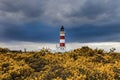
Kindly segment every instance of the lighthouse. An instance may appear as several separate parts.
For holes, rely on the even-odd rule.
[[[65,52],[66,51],[65,38],[65,33],[63,25],[60,29],[60,40],[59,47],[57,47],[57,51],[60,52]]]

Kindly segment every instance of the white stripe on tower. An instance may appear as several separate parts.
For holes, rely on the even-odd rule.
[[[65,39],[60,39],[60,43],[65,43]]]
[[[65,34],[60,34],[60,36],[65,36]]]

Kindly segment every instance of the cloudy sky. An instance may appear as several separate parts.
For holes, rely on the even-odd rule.
[[[59,43],[59,30],[62,25],[64,25],[66,33],[66,41],[69,49],[77,48],[82,46],[87,45],[94,48],[101,48],[108,49],[113,47],[118,49],[116,50],[120,50],[120,21],[120,0],[0,0],[0,46],[7,47],[13,49],[22,49],[25,47],[36,50],[43,47],[50,47],[55,49],[56,43]]]

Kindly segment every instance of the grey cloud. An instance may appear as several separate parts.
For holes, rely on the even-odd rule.
[[[73,0],[75,1],[71,0],[18,0],[20,1],[12,0],[1,0],[0,3],[0,16],[2,13],[7,15],[4,15],[6,19],[3,21],[8,20],[11,18],[11,20],[13,19],[14,21],[18,20],[24,23],[24,22],[35,21],[40,21],[49,24],[50,22],[50,25],[53,24],[57,25],[62,24],[69,25],[77,25],[89,23],[94,23],[98,24],[107,23],[115,22],[119,20],[120,20],[120,15],[118,14],[120,11],[120,7],[119,5],[120,1],[118,0],[112,1],[114,0]]]
[[[68,36],[68,40],[71,40],[70,43],[71,41],[86,42],[108,42],[112,41],[115,42],[119,42],[120,40],[120,35],[119,37],[120,33],[120,26],[119,28],[120,24],[112,24],[101,26],[97,26],[89,24],[90,25],[83,25],[79,27],[72,28],[66,31],[70,33],[67,34],[73,38],[70,39]]]
[[[120,1],[118,0],[115,1],[111,0],[86,0],[86,2],[84,2],[84,4],[76,9],[73,9],[69,14],[65,14],[66,19],[67,18],[73,22],[79,25],[79,23],[82,24],[90,23],[95,24],[110,23],[114,21],[119,18],[120,21],[120,17],[117,11],[119,11],[120,7],[119,5]]]
[[[50,40],[50,37],[45,37],[51,33],[50,35],[58,36],[56,34],[59,32],[54,32],[56,29],[54,27],[60,25],[65,25],[66,28],[67,26],[69,31],[68,34],[69,35],[69,33],[73,34],[71,36],[73,40],[71,41],[80,41],[82,36],[82,40],[94,42],[95,41],[119,41],[119,30],[120,32],[119,24],[118,24],[120,20],[120,4],[119,6],[120,0],[0,0],[0,36],[2,36],[2,38],[21,41],[43,41],[47,40],[52,42],[53,41],[55,40],[55,37],[54,37]],[[31,23],[36,23],[40,25],[41,26],[35,26],[29,27]],[[52,33],[52,30],[48,31],[52,27],[50,26],[54,26],[52,29],[54,30]],[[43,23],[47,25],[49,25],[49,27],[44,26],[42,25]],[[71,40],[68,36],[68,39],[66,40]],[[115,29],[116,25],[118,29]],[[47,29],[42,31],[41,32],[42,29]],[[90,25],[95,25],[94,27]],[[110,24],[111,25],[106,25],[106,24]],[[86,28],[86,24],[88,24],[87,26]],[[104,32],[107,31],[108,29],[108,32]],[[112,23],[112,28],[111,26]],[[33,34],[34,31],[34,36]],[[33,37],[32,39],[30,38]],[[93,37],[95,38],[90,38]],[[24,34],[23,32],[24,30]]]
[[[3,35],[6,40],[9,41],[25,41],[28,42],[26,41],[33,42],[56,42],[57,40],[57,36],[59,35],[58,31],[56,27],[51,27],[46,25],[42,25],[42,26],[36,23],[37,24],[32,23],[34,24],[29,24],[23,27],[17,26],[17,29],[15,25],[11,27],[8,27],[3,30],[5,30]],[[1,42],[1,38],[0,40]]]
[[[46,1],[39,0],[41,1],[37,0],[32,1],[34,0],[24,0],[26,1],[22,0],[17,1],[15,0],[2,0],[1,3],[0,11],[1,10],[8,12],[14,13],[17,12],[21,12],[25,13],[26,16],[30,14],[30,16],[29,17],[37,15],[35,16],[39,16],[41,12],[42,14],[43,11],[43,5],[45,4],[42,4]]]
[[[16,23],[20,24],[19,23],[23,24],[27,22],[35,21],[36,20],[40,20],[42,15],[44,12],[44,6],[43,6],[45,1],[41,0],[33,0],[35,1],[31,0],[18,0],[20,1],[12,0],[1,0],[0,3],[0,23],[4,23],[7,24],[12,23],[16,24],[14,23],[18,24]]]

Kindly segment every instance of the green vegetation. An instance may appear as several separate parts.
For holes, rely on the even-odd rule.
[[[0,80],[120,80],[120,53],[115,53],[114,51],[108,52],[103,51],[105,50],[98,49],[94,49],[94,50],[88,47],[81,47],[83,48],[76,49],[70,52],[60,53],[52,53],[47,50],[43,49],[41,51],[37,52],[30,52],[22,53],[17,52],[17,51],[13,53],[13,52],[6,48],[0,48]]]

